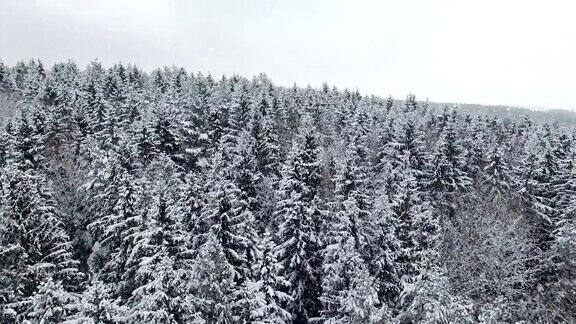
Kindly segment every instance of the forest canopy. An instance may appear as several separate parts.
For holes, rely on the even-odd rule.
[[[107,68],[95,60],[82,70],[73,62],[58,63],[48,68],[36,60],[9,67],[0,63],[0,321],[4,323],[36,322],[103,323],[159,322],[358,323],[543,323],[576,321],[576,156],[574,123],[551,123],[550,114],[496,108],[450,107],[417,100],[413,94],[403,100],[375,97],[324,85],[320,88],[275,86],[264,74],[250,79],[235,75],[216,78],[175,67],[161,68],[148,73],[132,65],[116,64]]]

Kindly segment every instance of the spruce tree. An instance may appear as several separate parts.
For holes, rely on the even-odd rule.
[[[181,222],[171,208],[170,201],[166,201],[166,189],[160,189],[158,193],[160,195],[155,203],[148,223],[145,230],[138,235],[135,251],[131,257],[141,256],[137,260],[134,278],[138,286],[133,290],[129,300],[132,311],[129,318],[135,321],[172,322],[183,322],[192,311],[188,307],[182,296],[188,293],[183,272],[187,269],[187,263],[191,256],[185,243],[187,237]]]
[[[504,159],[500,149],[498,147],[494,147],[488,158],[482,174],[482,183],[484,184],[487,193],[490,198],[496,200],[502,199],[511,188],[511,183],[512,181],[510,171],[508,165]]]
[[[320,179],[320,171],[317,156],[317,144],[316,135],[311,125],[311,121],[306,117],[299,137],[294,144],[282,172],[282,178],[278,194],[280,198],[276,211],[275,216],[280,224],[278,234],[280,261],[283,267],[283,274],[290,283],[289,294],[293,299],[288,304],[288,309],[292,314],[293,322],[304,322],[319,316],[321,288],[321,251],[323,244],[320,237],[320,230],[323,226],[324,211],[317,195]]]
[[[470,184],[470,180],[464,168],[463,161],[462,148],[453,127],[447,126],[436,144],[425,178],[424,186],[434,201],[434,207],[450,219],[455,217],[458,199],[461,194],[469,189]]]
[[[291,314],[283,307],[287,304],[292,301],[292,297],[283,291],[291,284],[281,275],[282,267],[277,258],[277,247],[269,233],[265,233],[256,248],[257,254],[256,262],[252,268],[255,274],[255,282],[254,284],[256,292],[254,295],[259,296],[256,305],[252,309],[251,319],[255,321],[259,321],[277,323],[289,323],[292,318]]]
[[[18,132],[10,135],[6,163],[0,173],[2,185],[1,209],[3,228],[0,232],[0,256],[3,260],[0,270],[2,277],[0,289],[3,302],[9,310],[15,307],[17,312],[22,312],[22,302],[30,298],[43,281],[51,279],[60,284],[67,292],[80,291],[83,274],[78,271],[78,263],[72,256],[73,251],[70,238],[62,222],[63,217],[54,198],[53,192],[47,179],[41,171],[36,169],[31,161],[42,161],[40,152],[30,145],[34,141],[24,118]]]
[[[129,264],[129,259],[135,247],[137,235],[141,229],[142,219],[137,207],[138,199],[138,193],[133,179],[129,174],[125,173],[120,176],[117,191],[118,197],[110,213],[90,225],[93,227],[100,226],[103,230],[102,235],[98,243],[98,248],[103,250],[95,250],[96,253],[103,254],[104,261],[101,269],[98,269],[98,265],[94,264],[95,270],[98,274],[98,278],[105,282],[113,285],[119,296],[128,297],[133,288],[129,279],[125,277],[125,273]]]
[[[370,274],[368,265],[365,259],[368,255],[367,246],[371,245],[374,232],[374,224],[364,202],[366,198],[362,193],[362,187],[363,175],[358,174],[354,157],[357,157],[357,150],[351,150],[338,174],[337,180],[336,213],[330,218],[326,237],[327,245],[323,253],[322,301],[323,307],[321,318],[330,322],[365,322],[383,320],[376,305],[380,304],[374,278]]]

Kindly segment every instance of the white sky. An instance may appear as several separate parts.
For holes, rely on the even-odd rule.
[[[181,65],[191,72],[209,72],[215,75],[238,73],[249,77],[264,71],[277,84],[319,85],[325,81],[336,86],[357,89],[367,94],[388,95],[401,99],[411,91],[421,99],[428,98],[432,101],[515,105],[539,108],[563,108],[576,110],[576,5],[574,1],[488,0],[420,0],[373,1],[299,0],[228,0],[224,1],[146,0],[123,1],[119,0],[0,0],[0,58],[8,65],[22,59],[38,58],[47,64],[71,58],[83,66],[96,57],[107,65],[120,61],[136,64],[148,70],[163,65]]]

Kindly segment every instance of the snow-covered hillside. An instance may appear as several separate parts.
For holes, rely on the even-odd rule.
[[[576,204],[575,143],[573,123],[554,123],[545,113],[464,107],[456,108],[418,101],[411,94],[403,102],[325,86],[321,88],[278,87],[263,75],[248,79],[238,76],[215,78],[172,67],[146,73],[134,66],[115,65],[107,68],[95,61],[83,70],[71,62],[45,67],[34,61],[9,67],[0,64],[3,127],[0,133],[0,288],[1,322],[156,323],[304,323],[314,321],[332,323],[542,323],[575,321],[576,297]]]

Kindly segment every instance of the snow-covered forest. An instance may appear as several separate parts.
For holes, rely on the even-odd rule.
[[[576,321],[576,134],[574,125],[521,118],[513,119],[421,102],[411,95],[402,101],[365,95],[325,85],[321,88],[276,86],[264,74],[250,79],[239,76],[213,77],[171,66],[147,73],[135,66],[117,65],[106,67],[95,61],[83,69],[72,62],[43,66],[38,60],[9,67],[0,63],[1,110],[0,157],[0,299],[2,323],[132,323],[136,322],[169,323],[568,323]]]

